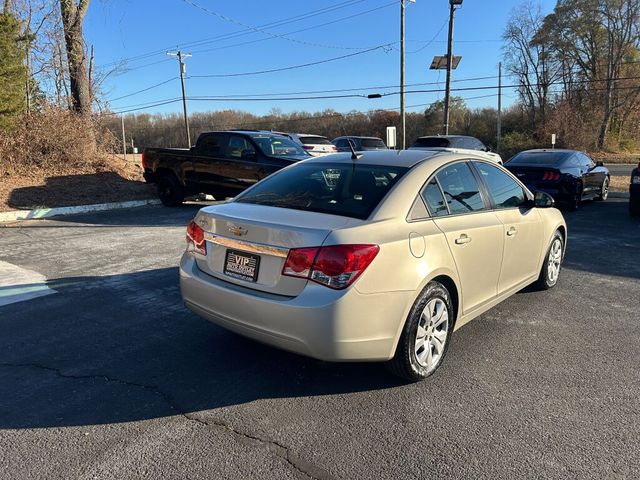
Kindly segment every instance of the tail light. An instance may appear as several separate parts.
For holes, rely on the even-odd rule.
[[[282,275],[308,279],[334,289],[344,289],[353,283],[364,271],[377,255],[379,251],[379,245],[340,245],[321,247],[291,249],[289,253],[282,271]]]
[[[338,150],[336,146],[334,145],[332,145],[332,151],[337,152]]]
[[[141,155],[141,165],[143,169],[145,169],[147,168],[145,156],[144,151]]]
[[[313,150],[314,148],[314,146],[312,145],[302,145],[303,149],[308,150]]]
[[[547,171],[545,171],[543,175],[542,180],[552,181],[559,180],[561,175],[559,172]]]
[[[192,220],[188,225],[186,235],[187,244],[187,248],[189,251],[193,251],[202,255],[206,255],[207,253],[205,237],[205,231],[198,225]]]

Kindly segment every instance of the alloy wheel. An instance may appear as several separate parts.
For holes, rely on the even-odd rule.
[[[548,260],[548,264],[547,273],[549,282],[553,284],[557,281],[560,272],[562,256],[562,243],[559,238],[555,238],[550,248]]]
[[[423,311],[419,320],[416,334],[415,347],[415,353],[418,363],[429,371],[434,370],[440,362],[444,353],[450,325],[449,318],[449,314],[446,303],[441,298],[434,298],[428,302]]]

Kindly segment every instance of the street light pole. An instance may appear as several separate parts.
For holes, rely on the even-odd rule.
[[[447,62],[446,89],[445,94],[444,117],[444,134],[448,136],[449,132],[450,104],[451,77],[453,58],[453,29],[454,23],[455,5],[462,5],[462,0],[450,0],[450,13],[448,35]]]
[[[182,97],[184,119],[185,129],[187,140],[187,147],[190,148],[191,146],[191,141],[187,109],[185,90],[184,76],[186,71],[186,65],[183,60],[183,58],[187,58],[193,56],[187,53],[183,53],[180,51],[175,52],[167,52],[167,55],[174,56],[178,58],[179,62],[180,74]]]
[[[401,22],[400,27],[401,47],[400,85],[400,100],[401,122],[401,148],[403,151],[406,147],[406,126],[405,103],[405,0],[400,0],[401,8]]]

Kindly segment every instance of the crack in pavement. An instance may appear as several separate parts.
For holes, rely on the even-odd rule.
[[[129,387],[134,387],[147,390],[161,397],[168,406],[179,415],[187,420],[208,428],[216,427],[220,430],[234,435],[245,445],[258,443],[267,447],[268,451],[283,460],[298,472],[313,480],[329,480],[333,478],[327,471],[311,463],[292,453],[290,449],[279,442],[238,430],[231,425],[220,420],[209,421],[202,419],[179,408],[177,404],[171,397],[156,386],[143,384],[116,378],[103,374],[77,375],[64,373],[61,369],[36,363],[8,363],[2,362],[0,367],[15,368],[32,368],[51,372],[62,378],[78,380],[86,380],[97,379]]]

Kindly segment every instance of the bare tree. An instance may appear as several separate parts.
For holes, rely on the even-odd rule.
[[[83,32],[83,23],[89,4],[90,0],[60,0],[60,10],[63,24],[67,55],[71,94],[74,110],[80,113],[86,114],[91,112],[91,91],[87,69],[87,64]]]

